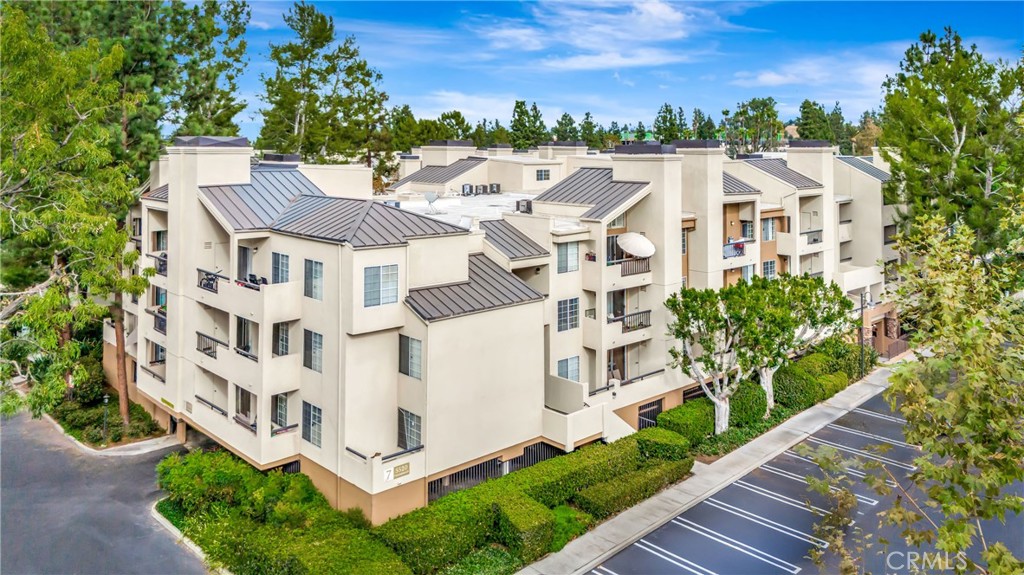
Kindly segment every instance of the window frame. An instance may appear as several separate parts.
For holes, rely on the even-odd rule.
[[[399,407],[398,410],[398,447],[403,450],[414,449],[422,446],[422,417],[410,411]],[[414,445],[410,440],[414,438],[416,439]]]
[[[775,218],[762,218],[761,232],[762,236],[762,241],[768,242],[769,241],[776,241],[777,226]]]
[[[422,380],[422,341],[399,333],[399,372],[407,376],[414,378],[418,380]]]
[[[303,367],[319,373],[323,373],[323,335],[308,329],[304,329],[303,344]]]
[[[556,243],[557,269],[557,273],[571,273],[579,270],[579,242]]]
[[[303,288],[304,296],[313,300],[323,301],[324,285],[324,263],[316,260],[304,259],[304,273],[303,280],[304,284]]]
[[[288,400],[287,393],[283,393],[281,394],[276,394],[271,397],[272,402],[271,409],[271,423],[280,427],[286,427],[288,424]]]
[[[687,231],[683,230],[681,234],[681,255],[687,255],[687,243],[688,245]]]
[[[766,260],[762,262],[762,276],[766,279],[775,279],[777,276],[777,260]],[[769,275],[769,264],[771,264],[770,267],[771,272]]]
[[[363,308],[375,307],[397,303],[399,298],[399,275],[398,264],[386,264],[382,265],[364,267],[363,298]]]
[[[579,297],[558,300],[556,307],[556,323],[558,332],[568,331],[579,327]]]
[[[323,426],[322,409],[303,400],[302,409],[302,439],[317,447],[322,447],[322,436]]]
[[[272,284],[287,283],[290,281],[290,255],[277,252],[272,252]]]
[[[536,181],[550,181],[550,169],[536,169]]]
[[[272,331],[272,355],[280,357],[290,354],[290,322],[279,322],[273,324]]]
[[[564,379],[576,382],[580,382],[580,357],[578,355],[558,360],[557,367],[558,376]]]

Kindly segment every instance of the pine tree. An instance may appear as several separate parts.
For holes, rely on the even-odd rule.
[[[805,140],[823,140],[832,142],[833,138],[832,127],[830,123],[830,119],[827,115],[822,105],[813,101],[805,99],[801,104],[800,109],[800,115],[796,121],[799,138]]]
[[[496,118],[489,131],[490,144],[497,144],[501,143],[506,144],[511,144],[511,134],[508,129],[502,126]]]
[[[728,110],[723,110],[722,125],[730,157],[739,153],[755,153],[777,149],[783,126],[779,119],[774,98],[755,98],[738,104],[736,112],[731,114]]]
[[[529,130],[531,138],[531,145],[535,146],[548,141],[548,130],[543,120],[542,115],[536,103],[534,101],[531,106],[529,118]]]
[[[643,143],[647,141],[647,130],[642,122],[638,122],[636,127],[634,130],[634,143]]]
[[[514,106],[510,128],[511,145],[516,149],[528,149],[534,142],[531,130],[531,119],[524,100],[517,100]]]
[[[681,138],[679,120],[671,104],[665,103],[659,110],[653,125],[653,136],[662,143],[666,144]],[[642,139],[643,134],[637,134],[637,141]]]
[[[551,134],[555,141],[565,141],[574,142],[580,139],[579,130],[576,125],[574,118],[568,113],[563,113],[553,129]]]
[[[472,129],[470,125],[460,111],[454,110],[443,113],[439,118],[440,122],[449,128],[451,134],[450,139],[469,139]]]
[[[417,121],[413,113],[408,105],[394,107],[389,116],[389,128],[392,138],[392,145],[395,150],[402,151],[410,151],[412,147],[420,145],[424,142],[417,141]]]
[[[851,139],[854,131],[853,126],[845,121],[839,102],[837,101],[833,109],[828,116],[828,122],[831,134],[830,142],[834,145],[838,145],[841,154],[846,155],[852,154],[853,144]]]
[[[588,148],[594,149],[598,149],[602,147],[603,143],[599,128],[595,123],[589,110],[584,116],[580,124],[580,139],[587,143]]]

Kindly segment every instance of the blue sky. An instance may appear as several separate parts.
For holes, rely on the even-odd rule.
[[[830,106],[838,99],[850,121],[881,103],[881,81],[897,71],[903,52],[925,30],[951,26],[989,58],[1019,59],[1024,42],[1024,2],[646,2],[561,0],[524,2],[313,2],[334,18],[339,37],[353,35],[369,63],[381,71],[391,105],[408,103],[418,117],[435,117],[450,109],[461,110],[472,123],[484,117],[508,124],[515,99],[536,101],[549,128],[564,111],[579,119],[589,110],[598,122],[645,123],[649,127],[662,103],[686,107],[688,117],[695,106],[719,119],[721,110],[754,96],[774,96],[783,119],[794,118],[804,97]],[[260,127],[260,74],[274,71],[267,57],[269,42],[285,42],[292,36],[281,18],[292,2],[253,1],[249,35],[251,62],[239,86],[250,107],[238,117],[244,135],[255,138]]]

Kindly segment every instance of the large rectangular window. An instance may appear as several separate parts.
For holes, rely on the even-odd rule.
[[[578,382],[580,377],[579,370],[579,356],[574,356],[569,358],[563,359],[558,361],[558,376],[565,379]]]
[[[154,246],[154,250],[158,252],[166,251],[168,243],[168,233],[165,229],[160,231],[155,231],[153,234]]]
[[[152,356],[150,360],[150,365],[157,364],[161,364],[165,363],[166,359],[166,349],[158,344],[154,343],[152,349]]]
[[[276,356],[283,356],[289,354],[290,341],[289,324],[285,322],[273,324],[272,345],[272,354]]]
[[[560,332],[579,327],[578,315],[579,303],[579,298],[572,298],[564,300],[557,301],[557,330]]]
[[[321,447],[322,429],[322,413],[321,409],[306,402],[303,402],[302,424],[302,439],[318,447]]]
[[[536,181],[546,181],[550,180],[550,169],[537,169],[536,172]]]
[[[304,265],[304,296],[321,301],[323,298],[323,262],[306,259]]]
[[[307,368],[322,373],[323,369],[323,335],[309,330],[304,330],[304,342],[303,365]]]
[[[272,283],[276,284],[281,283],[287,283],[289,280],[289,255],[274,252],[272,255]]]
[[[762,236],[762,241],[776,241],[776,222],[775,218],[765,218],[761,220]]]
[[[419,379],[422,379],[422,343],[420,340],[408,337],[404,335],[400,335],[400,373]]]
[[[579,246],[578,242],[565,243],[557,244],[557,273],[563,273],[577,271],[579,268]]]
[[[753,240],[755,239],[754,232],[754,222],[750,221],[741,221],[741,229],[742,237],[746,239]]]
[[[762,276],[767,279],[774,279],[776,276],[776,260],[767,260],[762,263]]]
[[[364,267],[364,307],[368,307],[396,303],[398,299],[398,264],[381,266]]]
[[[288,425],[287,409],[288,407],[288,399],[287,394],[278,394],[271,397],[271,419],[272,423],[283,428]]]
[[[400,449],[410,449],[421,446],[421,417],[409,411],[399,408],[398,413],[398,445]]]

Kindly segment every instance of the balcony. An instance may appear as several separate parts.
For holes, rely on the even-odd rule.
[[[609,319],[607,323],[621,322],[621,333],[627,333],[646,328],[651,327],[651,310],[636,312]]]
[[[154,265],[157,275],[163,276],[167,276],[167,268],[168,258],[165,252],[160,254],[147,254],[148,257],[154,260]]]
[[[236,423],[245,428],[251,432],[255,434],[257,431],[257,426],[255,422],[251,422],[247,419],[240,415],[236,414],[233,419]]]
[[[219,293],[219,286],[221,281],[230,281],[229,277],[213,272],[197,268],[198,276],[197,286],[202,289],[214,293]]]
[[[636,275],[650,272],[650,258],[628,258],[623,260],[609,261],[609,265],[619,264],[621,266],[620,275],[624,277]]]
[[[166,365],[165,360],[159,360],[157,361],[151,362],[149,367],[141,365],[138,366],[140,370],[161,383],[166,383]]]
[[[802,245],[807,246],[813,246],[817,244],[821,244],[823,240],[823,236],[821,228],[816,230],[800,231]]]
[[[236,346],[234,349],[237,354],[250,360],[258,363],[258,355],[250,352],[253,347],[252,343],[248,343],[241,346]]]
[[[159,308],[155,310],[147,310],[154,318],[154,330],[159,333],[166,335],[167,331],[167,321],[166,310]]]
[[[226,276],[213,271],[197,268],[197,282],[195,288],[189,288],[194,299],[203,304],[258,323],[273,323],[296,320],[301,317],[303,301],[303,286],[302,281],[272,284],[262,283],[263,278],[256,278],[257,282],[247,280],[233,280]]]
[[[742,240],[740,241],[727,243],[723,245],[723,258],[728,259],[738,257],[742,257],[746,255],[746,243],[750,240]]]
[[[588,262],[584,267],[584,288],[594,291],[610,291],[616,289],[625,289],[652,284],[651,263],[649,258],[625,258],[606,261],[600,277],[595,274],[603,266],[593,264]]]
[[[205,406],[214,411],[222,416],[227,417],[228,414],[226,410],[218,406],[212,402],[198,395],[195,395],[195,399],[201,404]]]
[[[837,232],[838,240],[840,243],[852,240],[852,220],[844,220],[839,222]]]
[[[197,350],[212,358],[217,358],[217,350],[218,346],[226,349],[230,346],[226,342],[199,332],[196,332],[197,336]]]

